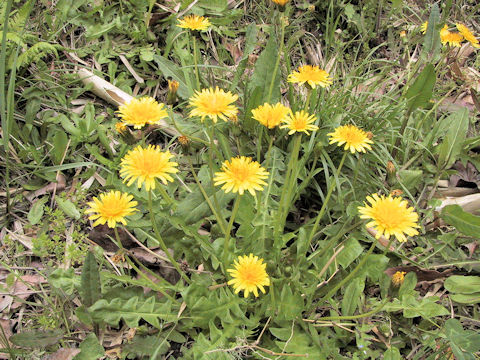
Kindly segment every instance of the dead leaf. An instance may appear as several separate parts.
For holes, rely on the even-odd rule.
[[[480,178],[479,173],[474,164],[469,161],[468,160],[466,168],[461,161],[456,161],[452,167],[458,172],[450,177],[449,182],[450,185],[458,187],[479,187],[480,182]]]
[[[88,238],[107,251],[116,252],[118,248],[111,239],[115,239],[115,234],[113,230],[106,225],[100,225],[93,228],[90,232]],[[135,244],[129,237],[123,228],[119,227],[118,230],[119,235],[122,245],[125,249],[129,249],[135,246]]]
[[[469,251],[469,258],[472,258],[473,255],[478,246],[478,243],[476,241],[466,244],[462,245],[466,247]]]
[[[56,352],[46,356],[42,359],[47,360],[72,360],[76,355],[80,353],[80,349],[65,348],[61,348],[56,351]]]
[[[9,339],[13,334],[12,329],[14,325],[14,321],[10,319],[0,319],[0,326],[2,327],[4,336],[0,336],[0,344],[1,344],[3,348],[9,347],[13,347]],[[4,337],[5,339],[6,337],[8,344],[3,343],[3,342]]]
[[[146,249],[139,247],[135,247],[137,248],[130,249],[130,253],[136,258],[143,263],[152,267],[157,268],[157,272],[166,280],[172,284],[175,284],[179,281],[180,277],[177,271],[173,267],[167,259],[166,255],[163,251],[159,249],[155,249],[148,251]],[[174,251],[171,251],[172,256]]]
[[[54,191],[60,191],[66,188],[66,180],[63,174],[59,173],[58,173],[56,178],[56,182],[53,182],[25,196],[28,201],[33,202],[34,199],[38,197]]]

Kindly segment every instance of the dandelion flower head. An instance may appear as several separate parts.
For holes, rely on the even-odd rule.
[[[264,293],[265,293],[265,286],[270,286],[270,280],[266,271],[266,265],[261,258],[259,258],[251,254],[247,256],[240,256],[234,262],[233,268],[227,270],[233,278],[228,283],[228,285],[232,285],[237,295],[243,289],[245,299],[251,293],[253,293],[255,297],[258,297],[258,289]]]
[[[233,103],[238,99],[238,95],[233,94],[229,91],[227,92],[217,87],[215,89],[211,88],[198,91],[190,98],[189,105],[193,108],[190,113],[190,117],[200,116],[202,121],[208,116],[215,124],[219,118],[227,122],[229,118],[233,118],[237,115],[238,111],[237,107]]]
[[[458,30],[468,42],[470,42],[471,45],[476,48],[480,48],[479,40],[475,37],[471,31],[465,25],[458,23],[457,22],[456,26]]]
[[[273,0],[271,1],[281,6],[285,6],[289,1],[290,0]]]
[[[402,271],[396,271],[392,276],[392,282],[395,287],[397,287],[401,285],[404,281],[404,279],[406,272]]]
[[[123,134],[127,129],[127,125],[123,122],[119,122],[115,123],[115,128],[118,133]]]
[[[117,222],[121,223],[125,226],[127,223],[125,217],[132,214],[138,210],[134,207],[137,205],[137,201],[132,201],[133,196],[119,191],[113,191],[113,190],[107,193],[103,193],[99,195],[99,199],[94,197],[92,202],[87,203],[90,207],[84,212],[88,214],[91,213],[89,217],[90,220],[95,220],[92,226],[102,225],[106,223],[108,227],[113,228],[115,227]]]
[[[193,15],[189,15],[181,19],[177,20],[180,22],[177,25],[178,27],[188,29],[194,31],[204,31],[208,29],[208,26],[209,28],[211,24],[209,20],[209,19],[202,16]]]
[[[358,207],[361,219],[372,219],[365,226],[372,227],[377,231],[376,238],[378,239],[383,234],[388,240],[391,236],[395,236],[400,242],[406,242],[406,235],[411,236],[418,235],[416,228],[419,228],[418,221],[419,217],[412,207],[409,207],[407,201],[399,197],[387,196],[374,194],[366,198],[370,205],[364,202],[365,207]]]
[[[130,187],[136,180],[139,188],[144,184],[147,191],[151,189],[155,189],[155,181],[157,178],[162,181],[162,183],[166,185],[168,181],[172,182],[173,178],[169,175],[179,172],[177,168],[178,164],[169,160],[174,156],[168,151],[162,152],[158,146],[149,145],[148,147],[144,148],[138,146],[134,149],[129,151],[124,157],[121,162],[121,166],[120,175],[125,178],[124,180]]]
[[[288,134],[291,135],[297,132],[303,132],[309,135],[309,131],[314,131],[318,130],[318,126],[312,124],[316,121],[316,117],[313,115],[309,115],[306,111],[302,110],[294,113],[289,113],[288,117],[284,121],[284,125],[280,126],[281,129],[288,128],[289,130]]]
[[[244,191],[249,191],[251,195],[255,196],[255,190],[261,191],[266,183],[264,180],[268,177],[268,173],[258,162],[254,161],[249,157],[241,156],[239,157],[235,157],[225,161],[223,164],[220,172],[216,172],[214,178],[214,185],[217,186],[223,184],[222,189],[227,193],[231,191],[243,195]]]
[[[308,83],[313,90],[318,85],[322,87],[327,87],[332,84],[332,80],[328,72],[319,68],[318,66],[305,65],[299,67],[298,71],[294,71],[288,75],[287,81],[293,83],[297,83],[301,84]]]
[[[443,45],[448,44],[452,46],[459,47],[461,46],[461,42],[463,41],[463,35],[459,33],[454,32],[450,32],[448,29],[448,25],[444,25],[440,32],[440,36],[441,42]]]
[[[273,105],[266,103],[252,110],[253,119],[257,120],[259,122],[263,125],[271,129],[277,126],[286,119],[291,110],[286,106],[280,103],[277,103]]]
[[[349,150],[352,154],[356,152],[366,152],[367,149],[372,150],[370,145],[374,142],[368,138],[368,134],[364,131],[360,129],[353,125],[344,125],[336,128],[334,132],[328,134],[330,137],[330,144],[337,143],[338,146],[342,146],[345,144],[344,150]]]
[[[420,30],[422,34],[426,34],[428,26],[428,21],[426,21],[421,25]]]
[[[134,98],[126,104],[120,106],[117,112],[119,116],[126,125],[132,125],[135,129],[139,129],[148,124],[154,124],[164,118],[168,117],[168,114],[165,108],[164,104],[159,104],[156,100],[151,97],[145,97],[138,99]]]

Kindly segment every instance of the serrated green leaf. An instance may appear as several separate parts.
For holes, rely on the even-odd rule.
[[[303,299],[299,293],[292,291],[291,287],[287,284],[282,286],[282,289],[277,301],[278,311],[278,319],[283,320],[292,320],[298,317],[302,313],[304,305]]]
[[[468,330],[464,330],[461,323],[456,319],[448,319],[445,324],[445,331],[446,335],[455,357],[455,359],[460,360],[474,360],[475,358],[474,353],[480,350],[480,335],[476,332]]]
[[[81,295],[83,304],[85,307],[89,307],[95,303],[101,296],[101,286],[99,270],[97,262],[93,253],[92,252],[88,252],[85,259],[82,271],[81,280]]]
[[[480,217],[464,211],[459,205],[448,205],[443,208],[440,216],[446,223],[455,227],[459,231],[465,235],[473,237],[478,239],[480,232]]]
[[[24,332],[12,335],[9,339],[12,343],[18,346],[26,348],[44,348],[51,345],[57,344],[59,340],[63,337],[63,331],[59,329],[49,331],[45,331],[37,330]]]
[[[401,286],[400,287],[398,295],[401,300],[404,295],[409,295],[413,294],[415,288],[417,283],[417,278],[415,272],[410,272],[408,273],[407,273]]]
[[[419,107],[425,107],[429,102],[432,96],[433,88],[435,84],[436,80],[436,74],[434,66],[431,64],[427,64],[423,70],[420,73],[413,83],[408,89],[405,95],[407,102],[407,113],[409,114],[413,111]]]
[[[76,207],[71,201],[67,199],[63,199],[59,197],[55,199],[59,208],[68,216],[76,220],[80,219],[81,215],[79,211]]]
[[[383,360],[400,360],[402,359],[399,349],[398,349],[394,347],[390,347],[384,354],[384,356]]]
[[[45,204],[48,200],[48,199],[47,195],[37,200],[33,205],[29,211],[27,217],[31,225],[36,225],[41,219],[44,213],[44,208]]]
[[[91,314],[94,321],[98,323],[104,322],[110,325],[117,326],[122,318],[129,327],[137,327],[140,320],[142,319],[146,321],[156,328],[161,328],[161,320],[168,322],[178,320],[176,313],[172,311],[172,304],[169,302],[160,303],[156,301],[156,297],[152,296],[146,299],[136,296],[127,300],[116,298],[109,302],[103,298],[99,300],[88,309]]]
[[[355,238],[349,238],[346,242],[344,248],[337,257],[338,263],[345,269],[363,252],[363,248]]]
[[[187,84],[184,73],[176,64],[171,61],[160,55],[154,55],[153,59],[157,64],[160,70],[164,76],[166,78],[170,77],[178,82],[179,82],[178,95],[184,99],[190,98],[193,94],[193,92]],[[188,70],[186,75],[191,77],[191,83],[194,83],[193,78],[193,72],[190,70]]]

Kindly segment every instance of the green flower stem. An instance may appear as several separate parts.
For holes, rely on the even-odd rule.
[[[158,241],[162,250],[164,251],[167,257],[171,263],[184,280],[189,284],[191,284],[191,281],[181,269],[179,265],[172,256],[169,251],[162,237],[161,236],[155,221],[154,211],[153,210],[152,192],[151,189],[148,193],[148,208],[152,225],[156,238]]]
[[[317,216],[313,227],[308,240],[308,244],[307,249],[310,248],[311,244],[312,241],[318,228],[319,223],[322,218],[324,214],[329,201],[335,187],[334,185],[335,181],[335,178],[338,177],[342,168],[347,155],[347,151],[345,151],[336,172],[336,176],[334,176],[328,189],[328,191],[324,201],[320,210]]]
[[[210,143],[207,141],[203,139],[186,134],[185,132],[181,130],[175,120],[173,112],[171,108],[169,107],[168,106],[167,110],[169,114],[169,119],[171,119],[174,127],[180,134],[189,138],[190,140],[201,143],[202,144],[208,146]]]
[[[196,90],[200,90],[200,82],[198,66],[197,51],[197,43],[195,35],[192,34],[193,42],[193,52],[195,72],[196,80]]]
[[[308,84],[307,87],[307,96],[305,102],[305,109],[309,114],[310,110],[310,101],[313,90]]]
[[[392,237],[394,236],[390,236],[390,238],[388,244],[383,253],[384,257],[389,250],[390,252],[390,247],[392,243],[394,238]]]
[[[285,22],[281,20],[281,27],[280,46],[277,57],[272,74],[271,82],[270,83],[268,93],[266,100],[267,103],[269,103],[271,99],[272,94],[276,76],[278,71],[280,61],[282,57],[284,48],[285,28]]]
[[[225,220],[221,217],[219,212],[217,208],[212,203],[206,192],[200,182],[193,167],[193,164],[189,161],[191,172],[197,185],[199,188],[205,200],[216,218],[219,225],[222,231],[225,235],[226,237],[226,224]]]
[[[378,239],[375,238],[375,239],[372,243],[371,247],[359,263],[355,269],[351,272],[343,279],[338,283],[325,295],[320,303],[327,301],[333,295],[338,291],[338,289],[351,280],[359,270],[363,268],[364,265],[373,251],[376,246]]]
[[[278,215],[277,222],[275,227],[274,238],[275,242],[277,240],[283,227],[284,227],[288,213],[289,208],[288,207],[291,197],[291,193],[295,183],[297,172],[296,166],[298,162],[298,157],[301,145],[301,134],[296,134],[294,140],[292,152],[289,161],[286,175],[285,182],[282,188],[282,192],[279,204]]]
[[[164,188],[163,188],[162,184],[158,184],[161,185],[157,187],[161,195],[168,204],[170,206],[174,204],[175,202],[168,194]]]
[[[374,309],[366,313],[356,315],[346,316],[331,316],[323,317],[311,320],[309,319],[303,319],[304,321],[309,322],[315,322],[337,320],[353,320],[371,316],[372,315],[382,310],[383,308],[386,304],[388,300],[388,299],[382,303]]]
[[[223,254],[223,264],[227,264],[228,259],[229,255],[229,243],[231,236],[231,231],[233,226],[234,220],[237,214],[239,207],[241,195],[237,194],[234,204],[234,205],[230,218],[227,228],[225,238]]]

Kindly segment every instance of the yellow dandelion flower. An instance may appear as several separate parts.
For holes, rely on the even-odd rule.
[[[257,257],[252,254],[248,256],[239,256],[237,260],[234,261],[234,268],[227,269],[233,279],[228,281],[228,285],[232,285],[237,295],[243,289],[245,299],[251,293],[253,293],[255,297],[258,297],[258,289],[264,293],[265,293],[265,286],[270,286],[270,280],[266,271],[266,265],[263,259]]]
[[[392,276],[392,282],[395,287],[397,287],[401,285],[404,281],[404,279],[406,272],[402,271],[396,271]]]
[[[402,38],[406,37],[407,33],[405,30],[401,30],[399,34],[401,38]]]
[[[115,124],[115,128],[118,133],[122,134],[126,131],[127,127],[127,125],[123,122],[118,122]]]
[[[376,238],[378,239],[382,234],[388,239],[394,235],[400,242],[406,242],[405,234],[409,236],[419,235],[416,228],[419,228],[418,221],[418,215],[411,206],[409,208],[407,201],[399,197],[394,197],[390,195],[387,197],[374,194],[366,198],[371,205],[364,202],[365,207],[358,207],[361,219],[373,219],[365,226],[372,227],[377,231]]]
[[[298,71],[294,71],[288,75],[287,81],[293,83],[297,83],[302,84],[307,83],[314,89],[318,85],[322,87],[327,87],[332,84],[332,80],[330,77],[329,73],[319,68],[318,66],[305,65],[299,67]]]
[[[285,6],[289,1],[290,0],[273,0],[271,1],[281,6]]]
[[[168,151],[162,152],[158,146],[149,145],[146,149],[138,146],[134,149],[129,151],[124,157],[121,162],[121,166],[120,175],[125,178],[124,181],[127,182],[128,187],[136,181],[139,188],[144,184],[147,191],[151,189],[155,189],[155,179],[157,178],[162,181],[162,183],[166,185],[168,181],[173,181],[173,178],[168,174],[173,174],[178,172],[177,163],[169,161],[174,155]]]
[[[465,25],[458,23],[457,22],[456,26],[458,30],[468,42],[470,42],[471,45],[476,48],[480,48],[479,40],[475,37],[471,31]]]
[[[254,161],[249,157],[241,156],[239,157],[231,158],[230,161],[226,160],[223,164],[220,172],[215,172],[214,183],[215,186],[223,184],[222,189],[227,193],[231,191],[243,195],[245,190],[249,191],[254,197],[255,193],[255,190],[261,191],[266,183],[264,180],[268,177],[268,173],[258,162]]]
[[[422,34],[426,34],[428,26],[428,21],[426,21],[421,25],[420,30]]]
[[[132,125],[135,129],[139,129],[148,124],[154,124],[164,118],[168,117],[168,114],[165,108],[164,104],[159,104],[156,100],[151,97],[145,97],[138,99],[134,98],[126,104],[120,106],[117,112],[119,116],[126,125]]]
[[[291,110],[287,107],[280,103],[277,103],[273,105],[266,103],[252,110],[253,119],[257,120],[259,122],[263,125],[271,129],[277,126],[286,119]]]
[[[180,20],[179,18],[179,24],[177,24],[178,27],[188,29],[194,31],[204,31],[208,29],[208,26],[209,28],[211,24],[209,20],[209,19],[202,16],[193,15],[189,15]]]
[[[193,108],[189,116],[191,117],[200,116],[202,121],[208,116],[215,124],[219,118],[227,122],[229,118],[233,118],[237,115],[238,111],[236,106],[232,104],[238,99],[238,95],[234,95],[229,91],[227,92],[217,87],[215,89],[211,88],[201,90],[201,92],[197,91],[195,93],[189,100],[189,105]]]
[[[338,146],[345,144],[344,150],[349,150],[352,154],[356,152],[366,152],[366,149],[371,150],[370,144],[373,144],[373,141],[369,139],[368,134],[364,131],[360,129],[353,125],[346,125],[337,127],[334,132],[327,134],[330,138],[330,144],[337,143]]]
[[[313,115],[309,115],[306,111],[302,110],[294,113],[289,113],[289,116],[283,121],[287,124],[280,126],[281,129],[288,128],[289,130],[288,134],[291,135],[297,132],[303,132],[309,135],[309,131],[315,131],[319,128],[315,125],[311,125],[316,121],[316,117]]]
[[[121,223],[125,225],[127,224],[125,217],[132,214],[138,210],[134,207],[137,205],[137,201],[132,201],[133,196],[119,191],[113,191],[113,190],[107,193],[103,193],[99,195],[100,199],[94,197],[92,202],[87,203],[90,207],[84,213],[94,213],[88,217],[91,220],[95,220],[92,226],[102,225],[107,223],[108,227],[113,228],[115,227],[117,222]]]
[[[441,43],[444,45],[447,44],[452,45],[450,46],[460,47],[463,40],[463,35],[459,33],[450,32],[448,29],[448,25],[444,25],[440,32]]]

